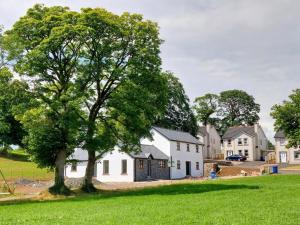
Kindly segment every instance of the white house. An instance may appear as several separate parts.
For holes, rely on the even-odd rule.
[[[231,127],[227,130],[223,136],[223,148],[225,157],[235,154],[243,155],[246,156],[248,161],[261,160],[267,150],[267,145],[268,141],[266,136],[263,130],[259,124],[255,124],[254,126],[241,126]]]
[[[221,138],[215,127],[212,125],[208,124],[205,126],[201,126],[199,129],[198,137],[201,143],[202,141],[203,145],[204,143],[203,154],[204,159],[212,159],[216,158],[217,154],[221,154],[222,153],[221,148]]]
[[[126,182],[141,181],[151,179],[179,179],[187,176],[198,177],[203,176],[203,163],[202,150],[203,144],[190,134],[186,132],[177,131],[158,127],[153,127],[151,131],[153,138],[141,140],[141,151],[137,153],[124,153],[116,149],[113,151],[104,155],[102,159],[97,162],[94,174],[98,181],[107,182]],[[77,149],[70,159],[77,159],[72,163],[66,166],[66,176],[75,178],[84,177],[87,161],[87,152],[80,149]]]
[[[276,163],[283,163],[296,164],[300,164],[300,148],[287,148],[288,140],[287,140],[283,131],[277,131],[274,137],[275,139],[275,147],[276,159]]]

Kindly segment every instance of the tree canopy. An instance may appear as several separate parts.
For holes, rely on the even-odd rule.
[[[150,137],[150,127],[159,116],[164,112],[167,100],[166,87],[166,79],[161,73],[161,60],[159,56],[161,40],[159,36],[157,24],[143,19],[142,15],[125,13],[119,16],[99,8],[94,9],[88,8],[75,12],[66,7],[36,5],[28,10],[25,16],[21,17],[5,35],[5,44],[9,54],[9,58],[14,62],[14,68],[29,84],[30,92],[36,101],[35,105],[18,117],[28,133],[25,139],[29,150],[38,164],[43,167],[55,168],[55,184],[52,190],[60,193],[65,191],[64,180],[64,166],[67,158],[73,152],[75,147],[81,147],[88,151],[89,157],[85,182],[87,189],[91,186],[92,174],[96,157],[101,157],[105,152],[110,151],[117,145],[123,151],[139,150],[140,138],[145,137]]]
[[[209,123],[215,125],[218,131],[222,134],[226,131],[228,127],[240,125],[252,125],[256,123],[259,119],[260,105],[256,103],[254,97],[250,95],[244,91],[240,90],[230,90],[221,92],[219,95],[211,94],[207,94],[201,97],[195,98],[195,104],[194,108],[198,121],[204,124]]]
[[[293,92],[289,97],[289,99],[285,101],[281,104],[274,105],[272,108],[271,116],[275,119],[275,129],[278,131],[283,131],[285,134],[289,142],[288,141],[288,146],[291,147],[298,147],[300,144],[300,89],[297,89],[293,91]]]
[[[172,129],[185,131],[190,133],[195,136],[196,136],[198,130],[197,123],[195,116],[191,108],[188,96],[186,94],[182,84],[177,77],[175,77],[173,73],[169,72],[164,72],[163,75],[167,81],[167,94],[168,100],[167,107],[164,113],[163,117],[158,119],[155,124],[159,126]]]

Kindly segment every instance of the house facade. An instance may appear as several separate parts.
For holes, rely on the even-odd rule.
[[[254,161],[261,160],[265,154],[267,150],[267,145],[268,141],[266,136],[263,130],[259,124],[255,124],[254,126],[243,126],[231,127],[227,130],[223,136],[223,143],[224,157],[231,156],[229,155],[237,154],[246,156],[248,161]]]
[[[287,147],[288,143],[288,141],[283,131],[277,131],[274,137],[275,139],[275,149],[276,159],[276,163],[283,163],[296,164],[300,164],[300,148],[289,148]]]
[[[212,159],[216,158],[217,155],[222,153],[221,148],[221,138],[215,127],[213,125],[207,124],[208,125],[199,127],[198,137],[201,143],[202,142],[204,144],[203,149],[203,158],[206,159]]]
[[[141,151],[137,153],[125,153],[116,148],[115,150],[104,155],[96,164],[94,174],[97,180],[104,182],[124,182],[143,181],[151,179],[179,179],[188,176],[198,177],[203,175],[203,169],[202,144],[194,137],[188,133],[167,129],[157,127],[153,127],[151,131],[153,139],[141,139]],[[70,159],[77,160],[66,165],[66,176],[76,178],[82,177],[84,176],[87,163],[87,152],[81,149],[77,149]]]

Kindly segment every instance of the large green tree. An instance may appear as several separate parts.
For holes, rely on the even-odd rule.
[[[219,95],[211,94],[207,94],[203,96],[196,98],[194,108],[198,121],[204,124],[210,123],[214,125],[221,135],[231,126],[244,125],[252,125],[259,120],[260,105],[256,103],[254,97],[250,95],[244,91],[240,90],[230,90],[221,92]]]
[[[207,93],[209,94],[205,94],[204,96],[198,97],[194,100],[194,104],[193,108],[195,111],[196,116],[197,120],[203,124],[204,125],[211,124],[215,125],[216,121],[214,114],[216,114],[218,110],[218,96],[219,95]]]
[[[28,83],[32,94],[36,100],[37,104],[19,117],[25,128],[28,133],[26,140],[29,150],[38,164],[43,167],[55,168],[55,184],[50,190],[57,193],[65,193],[67,189],[64,184],[64,168],[66,157],[71,154],[76,144],[76,139],[78,127],[78,119],[80,116],[79,104],[80,106],[80,94],[76,94],[75,79],[81,61],[79,58],[85,34],[85,29],[77,23],[80,13],[72,12],[67,7],[45,7],[42,5],[36,5],[27,11],[26,15],[22,17],[14,24],[13,28],[5,33],[4,41],[9,54],[9,58],[14,62],[14,68]]]
[[[157,24],[143,19],[141,15],[125,13],[119,16],[100,8],[92,9],[82,9],[80,20],[80,24],[88,28],[88,33],[82,46],[83,50],[83,64],[80,71],[77,86],[79,90],[85,93],[82,107],[85,113],[82,118],[82,126],[84,143],[83,148],[88,151],[88,160],[84,182],[82,189],[89,192],[94,190],[92,179],[96,160],[102,157],[104,153],[111,151],[116,145],[124,152],[139,150],[140,144],[140,138],[150,136],[150,129],[155,119],[161,115],[165,108],[166,100],[166,81],[160,70],[161,61],[159,56],[161,43]]]
[[[282,104],[274,105],[272,108],[271,116],[275,119],[275,128],[278,132],[280,130],[284,132],[289,142],[288,143],[289,147],[298,147],[300,144],[300,89],[297,89],[293,91],[293,93],[289,96],[289,100],[284,101]]]
[[[244,91],[240,90],[227,90],[229,91],[224,91],[220,93],[219,98],[219,108],[218,115],[222,118],[221,123],[221,128],[223,132],[229,127],[239,125],[254,125],[259,119],[260,105],[256,103],[254,97],[250,95]]]
[[[163,72],[163,75],[167,81],[167,94],[168,100],[167,107],[162,118],[158,118],[155,125],[167,128],[185,131],[190,133],[195,136],[196,136],[198,128],[197,127],[197,121],[195,116],[191,108],[189,99],[185,92],[183,86],[177,77],[173,73],[169,72]]]

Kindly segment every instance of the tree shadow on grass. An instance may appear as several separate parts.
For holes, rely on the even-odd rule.
[[[162,196],[171,195],[180,195],[199,194],[211,192],[246,189],[251,190],[259,189],[259,186],[252,185],[230,184],[223,184],[201,183],[195,184],[176,184],[153,187],[140,188],[132,190],[128,190],[108,191],[100,190],[96,193],[92,194],[83,194],[81,193],[72,198],[62,199],[59,200],[43,201],[30,200],[24,201],[0,203],[0,205],[10,205],[31,203],[35,202],[44,203],[54,202],[77,201],[88,201],[97,200],[104,199],[102,200],[120,197],[130,197],[128,196],[136,197],[156,195],[164,195]]]

